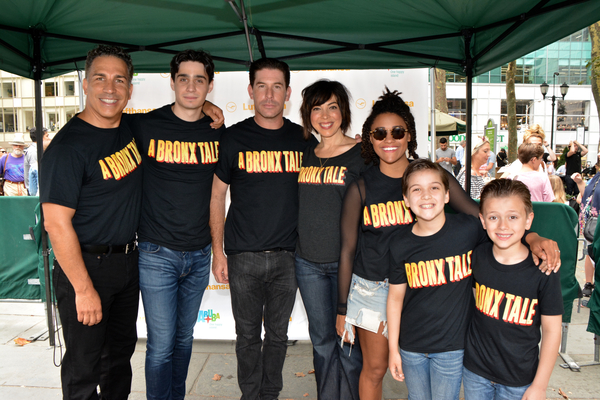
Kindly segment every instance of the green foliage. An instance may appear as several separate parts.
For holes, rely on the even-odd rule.
[[[557,168],[565,164],[566,162],[566,157],[569,150],[569,146],[566,146],[563,150],[561,155],[558,160],[557,167]]]

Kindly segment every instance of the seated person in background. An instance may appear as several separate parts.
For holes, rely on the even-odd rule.
[[[518,149],[518,156],[519,160],[522,164],[521,170],[515,175],[507,177],[510,179],[521,181],[528,187],[531,194],[531,201],[553,202],[554,198],[554,194],[547,174],[539,171],[540,165],[543,161],[544,150],[540,145],[527,143],[522,143]]]
[[[553,202],[565,204],[569,205],[569,201],[566,198],[564,187],[564,183],[561,178],[555,175],[551,175],[549,178],[555,198]]]

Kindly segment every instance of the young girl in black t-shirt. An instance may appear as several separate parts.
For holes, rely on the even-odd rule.
[[[387,307],[389,342],[389,368],[394,379],[406,382],[410,398],[428,400],[458,400],[461,382],[465,335],[472,311],[471,253],[476,246],[487,239],[479,220],[472,215],[444,213],[444,206],[449,200],[448,176],[440,165],[426,159],[421,159],[411,163],[406,169],[403,179],[403,191],[405,203],[417,217],[417,222],[394,234],[391,241],[390,286]]]

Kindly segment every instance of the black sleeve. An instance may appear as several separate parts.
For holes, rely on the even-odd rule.
[[[449,192],[450,196],[449,205],[454,211],[458,213],[462,213],[470,215],[477,217],[479,216],[479,204],[476,202],[468,195],[460,184],[452,174],[447,171],[446,172],[449,182]]]
[[[353,271],[353,265],[356,254],[363,201],[365,191],[364,180],[361,178],[350,185],[347,190],[343,201],[340,228],[340,233],[341,247],[338,271],[338,302],[337,313],[341,315],[346,315],[347,302]]]

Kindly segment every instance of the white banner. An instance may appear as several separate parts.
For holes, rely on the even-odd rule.
[[[417,152],[426,157],[428,141],[427,103],[428,99],[428,69],[410,69],[408,70],[338,70],[292,71],[290,85],[292,89],[292,94],[284,112],[285,117],[299,124],[301,123],[299,111],[302,99],[301,94],[303,88],[320,79],[337,80],[344,84],[351,93],[352,124],[348,134],[353,137],[362,132],[362,124],[368,116],[374,103],[387,87],[391,90],[397,90],[402,93],[402,98],[410,107],[415,118],[418,144]],[[229,285],[218,285],[211,274],[210,283],[204,295],[194,334],[194,338],[229,340],[235,339],[235,328],[229,295]],[[249,77],[247,72],[216,72],[213,92],[206,98],[224,110],[226,126],[230,126],[254,115],[253,103],[248,94]],[[128,113],[145,113],[174,101],[174,94],[170,87],[170,73],[159,74],[137,74],[133,80],[134,88],[132,97],[124,111]],[[290,340],[309,340],[307,317],[298,291],[294,309],[291,316],[288,334]],[[146,337],[146,327],[143,307],[140,301],[140,310],[137,327],[139,337]]]

